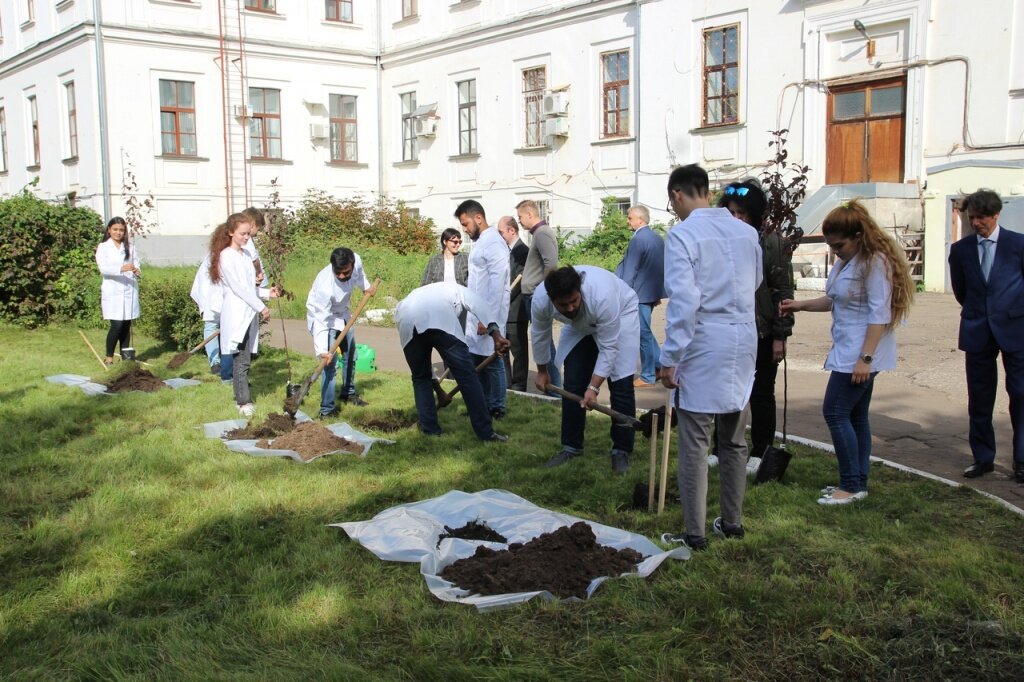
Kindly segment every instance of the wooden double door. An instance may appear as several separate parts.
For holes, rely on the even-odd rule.
[[[839,184],[870,182],[903,182],[904,168],[905,108],[905,79],[899,78],[843,86],[830,89],[828,111],[826,183]]]

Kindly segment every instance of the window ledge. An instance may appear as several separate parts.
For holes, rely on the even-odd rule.
[[[689,133],[694,135],[711,134],[719,132],[725,132],[741,130],[746,127],[745,122],[738,122],[736,123],[732,123],[717,125],[697,127],[689,130]]]
[[[294,161],[272,158],[267,158],[251,157],[247,160],[252,164],[267,165],[293,165]]]
[[[635,141],[635,137],[629,136],[625,136],[621,137],[615,137],[605,138],[592,142],[591,141],[591,146],[606,146],[611,145],[631,143]]]
[[[417,159],[412,160],[408,160],[397,162],[392,163],[393,167],[397,168],[416,167],[420,165],[420,161]]]
[[[357,24],[353,22],[348,22],[344,21],[323,19],[320,23],[324,26],[335,28],[340,28],[352,30],[363,30],[364,26],[361,24]]]
[[[3,170],[1,171],[0,172],[0,177],[6,177],[8,176],[8,172],[7,170]]]
[[[449,10],[453,12],[472,7],[480,6],[480,0],[460,0],[454,3],[449,6]]]
[[[199,0],[188,0],[184,1],[180,0],[149,0],[150,4],[155,4],[178,7],[185,7],[195,9],[200,9],[201,7]]]
[[[80,158],[76,155],[62,159],[62,163],[66,166],[76,165]]]
[[[55,10],[59,12],[64,10],[70,7],[74,4],[74,0],[61,0],[55,4]]]
[[[361,169],[368,168],[370,164],[350,161],[329,161],[324,164],[330,167],[341,168],[346,168]]]
[[[553,148],[551,145],[541,145],[539,146],[525,147],[513,149],[512,154],[538,154],[551,152]]]
[[[208,157],[199,157],[195,155],[162,154],[155,157],[155,158],[172,161],[195,162],[206,162],[210,160]]]
[[[406,26],[413,25],[419,23],[421,17],[417,14],[414,14],[393,23],[392,26],[394,28],[402,28]]]
[[[448,156],[450,161],[466,161],[475,160],[480,158],[480,153],[470,153],[466,154],[461,154]]]
[[[31,19],[19,25],[20,30],[24,31],[34,27],[35,25],[35,19]]]
[[[35,165],[28,166],[27,165],[26,170],[30,172],[36,172],[40,170],[41,169],[41,165],[37,164]]]
[[[261,11],[243,7],[241,12],[245,15],[251,17],[262,17],[272,19],[286,20],[286,15],[277,12]]]

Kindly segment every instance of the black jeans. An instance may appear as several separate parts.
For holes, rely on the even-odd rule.
[[[565,359],[564,368],[565,390],[578,395],[582,396],[591,380],[598,355],[598,347],[592,336],[587,336],[577,343]],[[561,439],[563,448],[574,453],[583,451],[586,420],[586,411],[582,409],[577,401],[569,400],[562,397]],[[633,384],[633,374],[615,381],[606,380],[605,385],[609,388],[611,408],[628,416],[635,416],[635,396]],[[635,430],[631,427],[616,426],[613,421],[610,430],[612,449],[628,454],[634,450]]]
[[[132,320],[109,320],[110,325],[106,339],[106,357],[113,357],[115,346],[119,343],[122,351],[127,347],[131,347],[130,334]]]
[[[750,457],[762,457],[766,449],[773,444],[777,425],[777,407],[775,393],[778,364],[773,359],[773,349],[774,339],[770,337],[758,338],[757,352],[755,363],[755,377],[749,402],[750,410],[751,446]],[[718,455],[717,419],[716,428],[712,441],[712,453]]]

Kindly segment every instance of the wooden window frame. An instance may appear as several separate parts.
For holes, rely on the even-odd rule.
[[[415,130],[416,119],[414,115],[416,108],[416,91],[400,94],[402,137],[402,161],[418,161],[418,142]]]
[[[354,11],[353,0],[325,0],[325,20],[330,22],[345,23],[350,24],[354,22]],[[349,17],[348,19],[343,18],[344,14],[344,8],[347,8]],[[333,19],[330,15],[330,8],[333,8],[336,16]]]
[[[276,0],[244,0],[243,6],[245,10],[270,14],[276,14]]]
[[[740,72],[741,68],[740,53],[741,27],[739,23],[735,23],[706,29],[702,32],[702,41],[701,46],[702,62],[701,127],[715,127],[739,124],[740,92]],[[707,58],[709,40],[714,33],[722,33],[722,52],[720,64],[709,66]],[[736,62],[727,62],[727,38],[729,30],[736,30]],[[716,94],[708,94],[711,73],[720,73],[721,91]],[[735,92],[727,92],[726,87],[726,75],[730,68],[736,68],[736,81]],[[719,113],[721,121],[709,121],[709,105],[711,101],[719,101]],[[735,105],[731,119],[726,117],[724,103],[731,98],[735,98]]]
[[[358,163],[358,109],[355,118],[347,118],[342,115],[334,116],[334,106],[329,106],[330,144],[331,162]],[[351,98],[354,109],[358,107],[358,99],[356,95],[340,94],[331,94],[329,105],[332,105],[335,98],[338,98],[338,113],[343,115],[347,98]],[[345,132],[350,126],[353,132],[355,151],[350,158],[346,151],[347,139]]]
[[[524,134],[523,143],[525,148],[538,147],[543,146],[544,120],[543,104],[544,94],[547,86],[546,65],[522,69],[522,76],[524,123]],[[534,77],[531,80],[531,73]],[[539,72],[539,78],[536,77]]]
[[[281,90],[273,88],[249,87],[249,103],[254,112],[248,118],[250,128],[248,132],[250,143],[250,159],[259,160],[277,160],[283,158],[283,142],[282,137],[268,135],[268,128],[267,121],[273,120],[282,121],[281,112],[267,112],[265,104],[267,92],[278,92],[277,100],[280,110],[281,100]],[[258,122],[260,129],[259,137],[262,154],[258,155],[252,153],[252,141],[254,137],[252,133],[252,126],[254,122]],[[269,141],[277,139],[281,150],[281,156],[269,156],[270,148]],[[258,113],[253,105],[254,97],[254,91],[258,93],[263,105]],[[278,128],[283,134],[283,126],[279,124]]]
[[[600,54],[601,100],[601,139],[608,139],[628,137],[630,133],[630,50],[622,49]],[[625,79],[609,80],[605,79],[608,70],[606,66],[607,60],[612,59],[619,61],[624,57],[626,61],[625,71],[626,75]],[[612,93],[615,93],[615,99],[620,105],[613,107],[609,106],[609,101]],[[615,121],[615,130],[611,131],[608,124],[610,115]]]
[[[409,19],[418,16],[417,0],[401,0],[402,6],[401,10],[402,12],[402,19]]]
[[[67,103],[68,131],[68,158],[78,158],[78,153],[77,109],[76,100],[75,81],[69,81],[64,84]]]
[[[478,128],[476,124],[478,115],[476,91],[476,78],[456,82],[458,103],[459,149],[459,155],[478,154]],[[463,85],[467,85],[466,102],[463,101]],[[463,112],[466,112],[467,123],[463,128]],[[468,136],[467,146],[463,145],[463,134]]]
[[[191,115],[193,119],[193,125],[197,127],[198,122],[194,105],[195,101],[195,84],[191,81],[182,81],[167,79],[160,79],[160,83],[172,83],[174,88],[174,103],[164,103],[161,93],[160,107],[161,129],[161,151],[163,156],[171,156],[194,157],[198,155],[198,136],[197,131],[193,133],[184,133],[181,123],[182,115]],[[191,86],[193,107],[186,107],[180,106],[179,89],[184,84]],[[174,151],[164,151],[163,135],[174,134]],[[174,116],[173,130],[163,130],[163,116],[166,112]],[[193,151],[187,152],[182,142],[182,136],[190,136],[194,138]]]

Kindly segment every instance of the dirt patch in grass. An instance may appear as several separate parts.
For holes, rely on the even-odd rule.
[[[444,526],[445,532],[439,535],[437,543],[438,548],[443,539],[448,538],[455,538],[471,540],[480,540],[504,543],[508,542],[506,538],[492,529],[484,523],[474,520],[461,527],[454,529],[446,525]]]
[[[148,370],[141,368],[134,368],[125,372],[105,383],[108,392],[115,393],[134,391],[153,392],[164,389],[169,388],[163,381],[154,375]]]
[[[388,409],[382,414],[373,414],[354,420],[361,428],[371,428],[383,432],[392,432],[418,424],[417,423],[417,418],[397,409]]]
[[[250,423],[243,427],[226,432],[223,436],[229,440],[242,439],[269,439],[292,431],[296,426],[295,420],[286,414],[278,413],[271,413],[259,424]]]
[[[639,553],[631,549],[620,550],[597,544],[593,530],[584,522],[578,522],[569,527],[564,527],[550,533],[543,534],[527,543],[512,543],[507,550],[496,551],[480,545],[472,557],[457,561],[445,568],[440,575],[446,580],[474,594],[488,595],[546,590],[561,598],[576,597],[585,598],[587,588],[593,579],[602,576],[613,576],[636,571],[636,565],[643,559]]]
[[[363,448],[361,444],[337,436],[325,427],[314,422],[305,422],[298,425],[288,433],[271,440],[265,438],[257,442],[257,447],[290,450],[297,452],[304,461],[308,461],[318,456],[332,452],[341,451],[358,454],[362,453]]]

